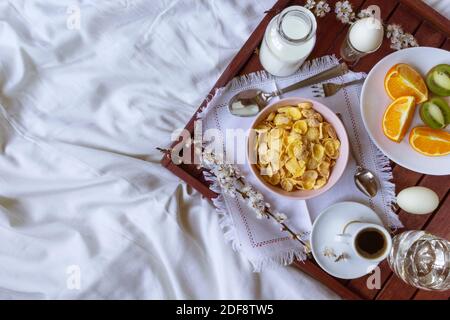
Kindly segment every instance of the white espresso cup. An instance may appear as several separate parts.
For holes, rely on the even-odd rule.
[[[348,244],[357,256],[365,260],[373,262],[378,262],[385,259],[388,256],[392,246],[392,240],[388,231],[382,226],[377,224],[360,222],[361,221],[351,221],[344,226],[342,234],[336,235],[336,241]]]

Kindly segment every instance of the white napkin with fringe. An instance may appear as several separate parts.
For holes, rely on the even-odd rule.
[[[330,98],[313,98],[312,88],[303,88],[287,94],[281,97],[297,96],[316,99],[343,115],[350,141],[362,165],[375,173],[381,184],[381,189],[375,198],[369,199],[357,190],[353,180],[353,175],[356,169],[355,161],[350,157],[346,170],[339,182],[328,191],[319,197],[305,201],[283,198],[272,194],[251,174],[248,164],[238,165],[241,171],[249,182],[264,195],[266,201],[270,203],[272,208],[287,215],[287,223],[294,230],[307,236],[311,230],[313,220],[328,206],[341,201],[356,201],[371,207],[380,215],[386,225],[392,228],[400,227],[401,223],[392,209],[392,204],[395,199],[395,193],[389,161],[376,147],[371,141],[366,131],[360,114],[359,101],[361,85],[355,85],[342,90]],[[253,265],[255,271],[259,271],[268,265],[279,264],[286,265],[292,263],[294,259],[305,259],[303,251],[298,242],[291,239],[275,224],[267,220],[257,219],[255,214],[242,199],[229,197],[220,190],[214,189],[220,196],[213,201],[221,218],[220,222],[226,238],[230,241],[234,249],[245,255]],[[247,132],[254,118],[240,118],[230,115],[227,109],[227,102],[238,92],[246,89],[255,88],[270,92],[279,87],[284,87],[327,69],[339,63],[335,56],[326,56],[306,63],[294,76],[282,78],[273,77],[264,72],[258,72],[232,80],[226,87],[218,89],[206,107],[196,117],[202,121],[203,132],[208,129],[217,129],[221,131],[226,141],[225,129],[241,129]],[[332,80],[337,83],[343,83],[365,77],[365,73],[350,73]]]

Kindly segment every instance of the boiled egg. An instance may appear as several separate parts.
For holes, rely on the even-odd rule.
[[[437,194],[432,190],[428,188],[419,186],[411,187],[402,190],[397,196],[397,203],[400,208],[405,211],[409,213],[416,214],[427,214],[433,212],[438,207],[439,203],[439,198]]]

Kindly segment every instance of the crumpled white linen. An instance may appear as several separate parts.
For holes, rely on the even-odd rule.
[[[226,242],[211,204],[158,164],[161,157],[154,147],[167,145],[173,130],[184,126],[220,74],[274,1],[239,0],[229,1],[107,1],[15,0],[0,2],[0,248],[0,299],[48,299],[52,298],[117,299],[187,298],[310,299],[338,298],[335,294],[311,278],[292,268],[273,268],[256,275],[245,258],[234,252]],[[73,4],[80,6],[80,30],[67,28],[68,12],[73,14]],[[72,281],[79,272],[80,288]]]

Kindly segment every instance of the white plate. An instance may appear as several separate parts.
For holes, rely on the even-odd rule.
[[[377,263],[367,261],[354,254],[350,245],[340,242],[336,242],[335,238],[337,234],[341,234],[344,227],[347,223],[354,220],[382,225],[382,221],[376,213],[368,207],[355,202],[340,202],[329,207],[320,214],[313,224],[311,235],[311,248],[314,258],[321,268],[331,275],[338,278],[345,279],[353,279],[361,277],[371,272],[377,265]],[[333,258],[327,257],[323,254],[325,248],[330,248],[338,255],[344,252],[349,255],[347,259],[335,263]]]
[[[387,72],[392,66],[398,63],[408,63],[421,73],[424,78],[430,69],[436,65],[444,63],[450,64],[450,52],[445,50],[427,47],[418,47],[398,51],[387,56],[375,65],[369,74],[363,86],[361,96],[361,113],[366,128],[369,134],[376,145],[381,150],[391,159],[402,166],[414,171],[426,174],[437,175],[445,175],[450,174],[450,155],[439,157],[427,157],[417,152],[409,145],[408,138],[410,130],[408,132],[401,143],[395,143],[384,136],[382,129],[382,119],[385,109],[392,101],[384,90],[384,79]],[[423,125],[419,115],[419,108],[417,107],[415,116],[410,129],[418,125]]]

